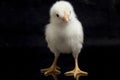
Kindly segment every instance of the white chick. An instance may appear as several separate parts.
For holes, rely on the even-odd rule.
[[[55,57],[53,63],[50,67],[51,68],[43,69],[40,71],[42,72],[46,75],[53,74],[53,73],[60,74],[59,68],[57,66],[57,61],[60,54],[61,53],[66,54],[70,54],[71,52],[75,60],[75,68],[71,71],[66,72],[65,75],[68,76],[74,76],[74,78],[78,78],[80,76],[87,75],[88,73],[81,70],[80,69],[78,65],[78,57],[80,52],[82,48],[83,40],[83,29],[81,24],[77,18],[73,8],[71,4],[67,1],[58,1],[54,4],[53,5],[50,10],[50,23],[46,25],[45,33],[47,44],[48,42],[48,46],[52,53],[54,53]]]

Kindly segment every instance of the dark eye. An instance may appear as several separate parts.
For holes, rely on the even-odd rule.
[[[56,14],[57,17],[59,17],[59,14]]]

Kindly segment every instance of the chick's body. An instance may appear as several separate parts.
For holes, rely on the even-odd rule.
[[[76,15],[72,6],[69,2],[65,1],[58,1],[51,7],[50,12],[50,23],[46,25],[45,34],[45,36],[48,46],[52,53],[54,53],[55,57],[53,62],[51,66],[49,67],[51,68],[43,69],[40,71],[42,72],[46,75],[50,75],[50,73],[53,77],[53,74],[60,74],[60,71],[58,70],[57,63],[58,58],[60,54],[61,53],[65,53],[67,54],[72,53],[75,61],[75,68],[71,71],[65,73],[66,76],[72,76],[72,75],[78,80],[78,77],[83,75],[87,75],[87,72],[85,72],[81,70],[80,69],[78,65],[78,56],[82,48],[83,40],[83,30],[81,22],[77,19]]]
[[[51,23],[47,25],[46,30],[46,38],[48,45],[48,46],[53,53],[57,55],[58,52],[58,54],[61,53],[72,53],[73,55],[78,54],[79,54],[81,47],[82,49],[83,37],[83,31],[81,23],[76,19],[72,20],[71,22],[64,25],[56,25]]]

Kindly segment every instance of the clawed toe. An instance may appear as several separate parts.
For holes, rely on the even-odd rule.
[[[82,76],[87,76],[88,74],[88,73],[78,69],[76,70],[69,71],[65,73],[63,73],[67,76],[74,76],[75,79],[78,80],[79,77]]]
[[[49,67],[51,68],[42,69],[40,70],[42,74],[43,72],[45,76],[52,75],[53,74],[57,75],[61,73],[58,69],[59,68],[55,68]]]

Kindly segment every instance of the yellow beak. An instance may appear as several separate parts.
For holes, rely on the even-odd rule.
[[[64,10],[64,13],[63,20],[67,22],[68,20],[68,16],[66,12]]]

